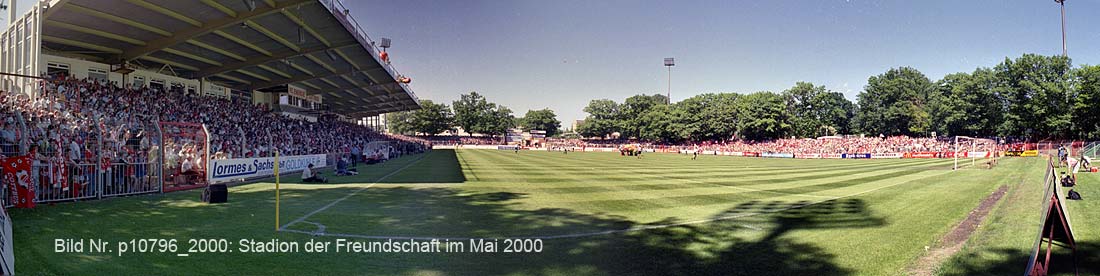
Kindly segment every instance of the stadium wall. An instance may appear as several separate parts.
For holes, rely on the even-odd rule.
[[[0,71],[20,75],[35,75],[39,70],[38,65],[40,64],[41,36],[42,20],[45,9],[41,1],[35,5],[23,15],[10,21],[9,27],[0,34]],[[35,91],[36,79],[12,76],[0,76],[0,90],[9,91],[31,95]],[[14,6],[12,12],[9,16],[14,15]]]

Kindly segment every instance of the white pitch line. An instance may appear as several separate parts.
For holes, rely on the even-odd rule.
[[[615,234],[666,228],[680,226],[697,224],[748,217],[757,215],[775,213],[797,208],[809,206],[833,200],[856,196],[871,192],[912,182],[917,180],[944,174],[951,171],[946,171],[939,174],[897,183],[843,196],[836,197],[811,203],[801,204],[769,211],[734,215],[669,224],[635,226],[630,228],[568,234],[539,236],[513,237],[488,237],[476,238],[454,237],[431,237],[367,235],[336,233],[322,233],[318,236],[326,236],[371,239],[391,239],[400,240],[404,239],[427,240],[437,239],[442,240],[489,239],[542,239],[546,240],[553,239],[576,238]],[[315,235],[315,232],[302,231],[298,230],[282,230],[282,231],[306,234]],[[741,225],[747,228],[747,225]]]
[[[288,223],[279,228],[280,231],[285,231],[287,227],[300,222],[311,216],[323,211],[348,198],[366,189],[371,187],[385,179],[397,173],[402,171],[406,168],[421,161],[427,153],[424,153],[424,155],[400,168],[389,173],[377,179],[368,185],[357,190],[322,207],[311,212]]]

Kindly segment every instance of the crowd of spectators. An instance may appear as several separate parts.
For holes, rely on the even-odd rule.
[[[903,136],[879,137],[831,136],[814,139],[807,138],[801,139],[779,139],[768,141],[708,141],[697,143],[671,144],[650,143],[625,139],[605,140],[555,139],[550,141],[551,147],[571,147],[575,148],[592,147],[616,148],[626,145],[637,146],[647,150],[666,151],[696,150],[701,151],[780,153],[808,154],[871,153],[933,152],[949,152],[955,150],[955,141],[944,138],[919,138]],[[992,150],[999,147],[995,141],[986,139],[976,140],[967,139],[958,143],[961,150],[979,149],[986,150]]]
[[[798,154],[881,153],[922,152],[948,152],[955,151],[956,142],[951,137],[927,138],[900,136],[878,137],[862,137],[849,135],[847,136],[832,136],[816,138],[794,138],[759,141],[732,140],[726,141],[706,141],[695,143],[658,143],[629,139],[571,139],[549,138],[547,144],[550,148],[617,148],[628,145],[655,151],[677,151],[690,150],[728,152],[791,153]],[[465,136],[427,136],[423,138],[437,145],[499,145],[502,141],[489,137]],[[996,141],[987,139],[966,139],[958,142],[960,150],[987,150],[1002,149]]]
[[[873,153],[926,152],[939,152],[954,151],[955,144],[951,140],[931,138],[918,138],[903,136],[886,137],[826,137],[818,139],[780,139],[764,142],[745,142],[741,141],[721,143],[703,143],[692,147],[702,150],[736,152],[757,152],[807,154]]]
[[[327,154],[346,154],[345,158],[353,160],[423,151],[427,141],[411,137],[396,137],[378,133],[367,127],[340,120],[334,115],[322,115],[314,122],[290,118],[271,111],[263,105],[254,105],[247,101],[187,93],[182,86],[158,87],[124,87],[65,76],[54,76],[41,81],[39,96],[32,99],[24,94],[0,92],[0,154],[11,156],[26,150],[34,157],[33,175],[37,176],[46,193],[67,193],[69,184],[95,184],[94,166],[102,166],[101,171],[109,175],[107,186],[124,179],[128,190],[152,183],[148,165],[159,157],[163,145],[165,168],[183,173],[205,167],[203,135],[195,130],[175,130],[177,135],[166,135],[163,144],[157,132],[158,122],[175,122],[206,126],[209,132],[209,152],[213,158],[269,157],[278,149],[282,155]],[[386,141],[387,147],[368,147],[368,143]]]
[[[106,85],[73,78],[62,78],[43,83],[48,95],[55,91],[63,96],[58,105],[68,103],[72,110],[85,113],[85,118],[103,118],[107,125],[118,126],[120,137],[141,137],[142,127],[147,127],[159,121],[205,124],[210,132],[210,152],[224,158],[257,157],[271,156],[277,147],[282,155],[294,155],[345,152],[350,152],[350,147],[360,147],[372,141],[391,140],[406,142],[374,131],[367,127],[340,120],[331,115],[320,116],[316,122],[290,118],[271,111],[266,106],[236,99],[230,99],[186,93],[183,87],[176,86],[160,89],[145,87],[124,89],[111,85]],[[48,102],[50,97],[44,97]]]
[[[500,145],[502,140],[500,137],[476,136],[462,136],[452,135],[450,136],[420,136],[419,139],[425,140],[436,145]]]

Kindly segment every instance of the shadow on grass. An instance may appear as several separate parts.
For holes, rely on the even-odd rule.
[[[886,224],[885,220],[872,214],[861,199],[832,200],[811,205],[807,202],[758,201],[746,202],[712,218],[709,222],[687,224],[673,217],[644,225],[618,216],[602,214],[585,214],[562,208],[524,210],[516,208],[514,199],[524,198],[526,194],[505,192],[468,194],[447,188],[394,187],[373,189],[348,200],[356,202],[354,209],[337,206],[310,217],[307,221],[325,224],[329,234],[335,233],[377,236],[432,237],[459,239],[520,237],[545,238],[545,251],[535,254],[467,254],[447,255],[447,262],[430,256],[424,261],[394,264],[382,269],[388,273],[404,274],[438,270],[466,274],[563,274],[593,272],[597,274],[694,275],[850,275],[854,270],[836,265],[834,255],[813,244],[787,237],[788,232],[808,229],[878,227]],[[768,213],[752,217],[751,222],[759,227],[745,225],[746,220],[728,218],[757,214]],[[313,231],[310,224],[297,225],[298,230]],[[643,229],[607,234],[604,230]]]
[[[836,265],[836,256],[821,247],[789,235],[796,230],[879,227],[887,224],[884,219],[872,213],[861,199],[842,199],[807,205],[812,202],[749,201],[728,209],[705,222],[687,224],[676,217],[644,224],[617,215],[581,213],[567,208],[526,209],[520,202],[527,194],[510,192],[476,193],[444,187],[410,185],[367,189],[311,216],[290,227],[305,230],[316,222],[327,226],[326,233],[390,236],[492,238],[508,237],[559,236],[545,241],[542,253],[383,254],[365,255],[347,254],[284,254],[272,255],[240,253],[200,254],[181,259],[173,255],[139,254],[117,257],[110,255],[53,253],[50,240],[57,237],[176,238],[274,238],[303,241],[317,237],[296,233],[271,234],[272,219],[256,212],[267,213],[274,204],[271,190],[242,188],[231,190],[229,204],[208,205],[197,202],[197,191],[127,198],[14,211],[16,250],[21,272],[28,274],[156,274],[169,267],[181,274],[253,274],[262,270],[288,275],[315,274],[320,266],[324,274],[362,274],[365,267],[378,274],[428,274],[439,270],[458,275],[544,274],[677,275],[852,275],[858,269]],[[287,220],[300,217],[362,188],[318,185],[316,189],[286,190],[281,204]],[[421,183],[417,175],[440,164],[452,164],[444,169],[456,184],[465,180],[452,151],[439,151],[394,176],[398,183]],[[635,205],[611,206],[616,211],[637,210]],[[229,266],[209,266],[209,262],[231,260]],[[645,229],[607,234],[600,232],[623,229]],[[431,176],[431,183],[439,183],[439,176]],[[402,162],[387,165],[400,168]]]
[[[998,247],[979,252],[971,253],[967,255],[960,255],[953,258],[944,266],[948,268],[938,274],[943,275],[1020,275],[1025,274],[1031,252],[1014,248]],[[1089,252],[1100,252],[1100,244],[1091,242],[1078,242],[1077,265],[1079,275],[1100,275],[1100,257]],[[1055,246],[1051,258],[1051,270],[1048,275],[1074,275],[1071,250]],[[991,262],[978,262],[972,260],[981,260],[972,254],[994,255],[998,257],[999,261]],[[1046,258],[1043,254],[1039,258]],[[1040,253],[1045,253],[1045,248]]]

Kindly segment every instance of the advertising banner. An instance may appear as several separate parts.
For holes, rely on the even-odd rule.
[[[616,148],[596,147],[587,147],[586,146],[585,151],[592,152],[616,152],[619,150]]]
[[[822,154],[818,154],[814,153],[812,154],[797,154],[796,153],[795,158],[806,159],[817,159],[822,158]]]
[[[905,153],[904,159],[905,158],[935,158],[939,156],[939,153],[935,152],[908,152],[910,153]]]
[[[976,151],[972,152],[968,152],[966,153],[966,157],[977,158],[982,158],[989,157],[989,153],[991,152],[987,152],[981,151],[982,152]]]
[[[1026,150],[1021,153],[1020,156],[1025,157],[1035,157],[1039,155],[1038,152],[1038,150]]]
[[[871,154],[870,158],[877,159],[891,159],[902,158],[904,154],[898,153],[874,153],[876,154]]]
[[[760,157],[761,155],[761,153],[757,152],[743,152],[743,155],[741,156],[752,157]]]
[[[825,154],[821,154],[821,158],[835,159],[839,159],[844,158],[844,154],[831,153],[827,153]]]
[[[794,154],[788,153],[762,153],[761,152],[760,157],[775,158],[794,158]]]
[[[852,159],[867,159],[871,158],[871,154],[867,153],[859,153],[853,154],[849,153],[843,155],[843,158]]]
[[[232,181],[260,177],[273,176],[275,162],[274,157],[263,157],[261,158],[240,158],[232,159],[210,160],[210,165],[208,179],[210,183],[215,183]],[[280,156],[279,161],[279,168],[281,173],[285,173],[301,171],[308,167],[309,164],[313,164],[315,169],[326,166],[326,157],[323,153],[314,155]]]

